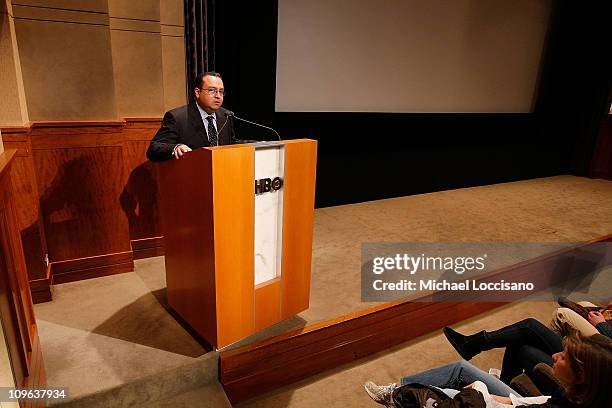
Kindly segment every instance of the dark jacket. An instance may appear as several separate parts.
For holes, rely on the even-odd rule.
[[[198,148],[210,146],[206,130],[199,111],[196,105],[195,100],[189,104],[166,112],[162,121],[162,125],[150,143],[149,147],[146,154],[148,159],[153,162],[158,162],[172,159],[174,147],[178,144],[183,144],[189,146],[192,150]],[[220,130],[218,137],[219,145],[234,144],[236,139],[234,133],[232,118],[228,116],[226,109],[220,108],[216,113],[217,129]]]
[[[393,391],[392,399],[396,407],[400,408],[413,408],[432,407],[443,408],[485,408],[486,404],[481,393],[474,389],[463,389],[452,399],[439,389],[430,386],[413,383],[400,386]]]
[[[607,337],[612,339],[612,327],[610,323],[611,322],[601,322],[595,326],[598,331],[603,335]]]

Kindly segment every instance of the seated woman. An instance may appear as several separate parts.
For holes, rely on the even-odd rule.
[[[404,387],[416,383],[430,385],[444,389],[452,396],[448,389],[458,389],[471,382],[480,381],[486,385],[493,401],[498,404],[513,406],[524,406],[548,408],[609,408],[612,404],[612,392],[609,379],[612,378],[612,341],[602,336],[596,336],[585,338],[571,336],[564,339],[563,350],[552,355],[552,365],[554,374],[565,386],[563,390],[558,390],[550,397],[538,400],[523,399],[503,382],[468,363],[463,361],[402,378],[401,382]],[[395,384],[379,386],[370,381],[365,384],[366,391],[377,403],[393,407],[392,396],[397,387]]]
[[[559,299],[560,307],[554,311],[551,327],[563,336],[570,334],[570,332],[577,331],[583,336],[589,336],[600,333],[612,339],[612,326],[611,322],[607,322],[604,313],[609,313],[612,308],[612,301],[602,307],[589,302],[581,302],[575,303],[566,299]]]

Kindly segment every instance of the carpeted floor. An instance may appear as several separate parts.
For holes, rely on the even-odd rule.
[[[316,210],[315,218],[310,309],[245,341],[249,342],[294,328],[326,320],[373,305],[360,302],[360,272],[361,244],[365,242],[582,242],[612,233],[612,182],[565,176],[441,192]],[[68,386],[73,396],[85,395],[203,359],[206,351],[166,310],[163,257],[136,261],[136,272],[55,286],[54,301],[35,306],[49,386]],[[456,356],[439,335],[431,335],[385,353],[296,385],[246,406],[305,406],[338,405],[368,406],[367,397],[360,387],[364,380],[391,381],[404,374],[452,361]],[[553,305],[521,303],[462,325],[469,331],[510,322],[530,315],[548,320]],[[499,366],[500,353],[490,352],[475,361],[481,366]]]
[[[198,358],[207,352],[165,309],[165,277],[162,257],[136,261],[135,272],[69,283],[55,286],[53,302],[34,305],[49,385],[67,386],[73,398],[115,386],[166,370],[194,362]]]

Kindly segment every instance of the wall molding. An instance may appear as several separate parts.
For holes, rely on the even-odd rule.
[[[152,257],[161,256],[165,254],[163,239],[163,236],[158,237],[154,237],[141,239],[131,240],[133,255],[134,260]]]
[[[50,263],[46,269],[46,277],[42,279],[34,279],[29,280],[29,283],[32,295],[33,303],[35,304],[47,302],[52,300],[52,289],[53,281],[51,264]]]
[[[134,268],[132,251],[127,251],[118,253],[82,258],[56,262],[51,263],[53,282],[57,284],[98,277],[127,272],[131,272]]]

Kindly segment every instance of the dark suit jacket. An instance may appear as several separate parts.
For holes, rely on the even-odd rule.
[[[210,146],[205,127],[195,101],[187,105],[166,112],[162,121],[162,125],[152,140],[146,154],[148,159],[153,162],[158,162],[168,160],[173,158],[173,149],[178,144],[184,144],[193,149]],[[218,137],[219,145],[225,145],[235,143],[235,138],[232,118],[227,115],[227,110],[220,108],[216,113],[217,129],[221,130]]]

